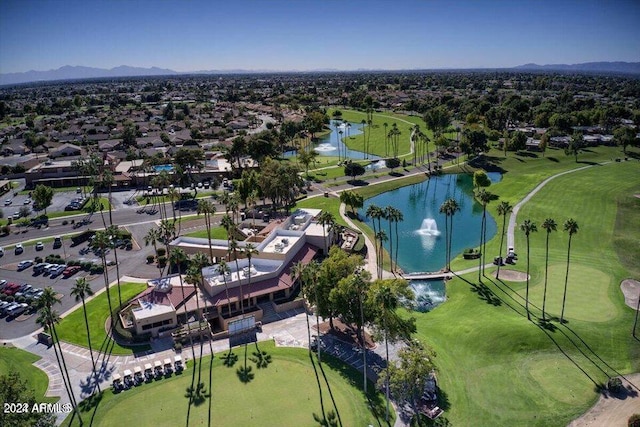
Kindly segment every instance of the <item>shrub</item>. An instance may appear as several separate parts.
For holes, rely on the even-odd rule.
[[[68,221],[67,220],[63,220],[62,223],[63,226],[68,225]]]
[[[10,302],[14,302],[15,301],[15,297],[11,295],[9,295],[8,297],[7,295],[6,301]]]
[[[154,262],[155,257],[153,255],[149,255],[145,258],[147,259],[147,263],[150,264]]]
[[[6,235],[10,234],[10,226],[8,225],[3,225],[1,229],[1,233],[2,235]]]
[[[628,427],[640,427],[640,414],[633,414],[628,420]]]
[[[159,248],[158,247],[157,252],[158,257],[162,257],[166,255],[166,249],[164,248]]]
[[[27,299],[23,296],[20,296],[16,297],[16,302],[20,303],[24,303],[26,300]]]
[[[159,256],[158,259],[158,265],[163,268],[166,266],[167,262],[167,257],[165,256]]]
[[[175,342],[174,345],[174,350],[177,352],[181,352],[183,347],[182,343],[180,342]]]
[[[91,262],[81,262],[81,264],[82,270],[87,271],[89,271],[93,265]]]
[[[43,262],[43,258],[38,256],[34,258],[34,263],[41,263]]]
[[[622,391],[623,387],[622,382],[620,378],[614,377],[616,378],[610,378],[607,383],[607,388],[610,392],[614,393],[618,393]]]

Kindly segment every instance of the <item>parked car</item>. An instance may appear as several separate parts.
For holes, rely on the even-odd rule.
[[[81,266],[76,265],[74,266],[69,266],[64,269],[62,274],[63,274],[64,277],[69,277],[81,270]]]
[[[32,200],[30,198],[26,198],[28,199],[24,200],[23,204],[26,205],[31,204]]]
[[[3,293],[10,296],[13,295],[18,292],[20,286],[19,285],[14,283],[10,283],[3,289]]]
[[[0,313],[2,315],[8,315],[8,312],[19,305],[19,303],[15,302],[13,302],[6,306],[2,309],[2,313]]]
[[[12,204],[12,200],[10,199],[6,199],[4,203],[5,206],[8,206]]]
[[[65,270],[66,266],[62,264],[50,269],[50,276],[51,278],[56,277],[62,273]]]
[[[21,303],[7,311],[7,315],[10,317],[16,317],[20,315],[25,312],[28,308],[28,304],[24,303]]]
[[[0,247],[0,257],[4,255],[4,248],[2,247]]]
[[[32,289],[32,285],[26,284],[25,284],[21,286],[20,287],[18,291],[15,295],[17,297],[23,296],[26,296],[26,293],[30,291]]]
[[[29,267],[34,264],[33,260],[22,260],[18,265],[18,271],[21,271]]]
[[[40,241],[36,243],[35,248],[36,251],[42,251],[44,249],[44,245],[43,242]]]
[[[24,248],[22,244],[20,243],[19,243],[15,245],[14,251],[15,255],[18,255],[23,253],[24,252]]]
[[[47,267],[47,263],[41,262],[42,263],[35,264],[33,268],[33,272],[36,274],[39,274],[43,272],[45,267],[46,265]]]
[[[53,247],[53,249],[56,249],[61,247],[62,245],[62,238],[59,236],[58,236],[54,238]]]
[[[7,280],[3,279],[1,280],[0,281],[0,290],[2,290],[6,285],[8,283]]]

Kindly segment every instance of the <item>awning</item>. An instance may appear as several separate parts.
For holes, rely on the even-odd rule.
[[[130,377],[132,374],[131,370],[128,369],[124,371],[124,377],[127,378],[125,377]]]
[[[113,375],[113,381],[116,382],[121,380],[121,376],[117,373]]]
[[[155,361],[154,363],[154,367],[159,368],[163,367],[162,366],[161,362],[159,361]]]
[[[141,366],[136,366],[134,369],[134,373],[137,374],[142,372],[141,368],[139,367]]]
[[[174,361],[177,362],[175,363],[182,362],[182,359],[180,355],[178,355],[174,357]]]
[[[172,362],[170,358],[165,358],[164,361],[164,365],[172,365]]]
[[[149,363],[148,363],[144,365],[145,371],[150,370],[152,370],[152,365]]]

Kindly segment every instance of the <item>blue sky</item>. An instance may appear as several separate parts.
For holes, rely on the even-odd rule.
[[[232,69],[306,70],[330,68],[345,70],[364,68],[383,69],[509,67],[531,62],[540,64],[600,61],[640,61],[640,1],[636,0],[555,0],[434,1],[426,0],[377,1],[344,0],[217,0],[203,1],[137,0],[85,1],[63,0],[1,0],[0,5],[0,73],[51,69],[66,65],[80,65],[107,68],[123,65],[146,67],[155,66],[181,71]]]

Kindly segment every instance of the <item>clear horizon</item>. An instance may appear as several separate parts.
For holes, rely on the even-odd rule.
[[[53,70],[67,65],[110,69],[121,65],[165,68],[180,72],[211,70],[249,70],[304,71],[323,69],[346,71],[362,69],[389,70],[489,68],[507,68],[525,64],[569,64],[606,61],[640,62],[640,2],[632,0],[596,1],[561,0],[557,1],[458,1],[448,2],[405,0],[393,3],[375,0],[340,3],[335,1],[238,0],[234,2],[204,2],[99,0],[87,2],[72,0],[63,2],[6,0],[0,3],[0,73]]]

